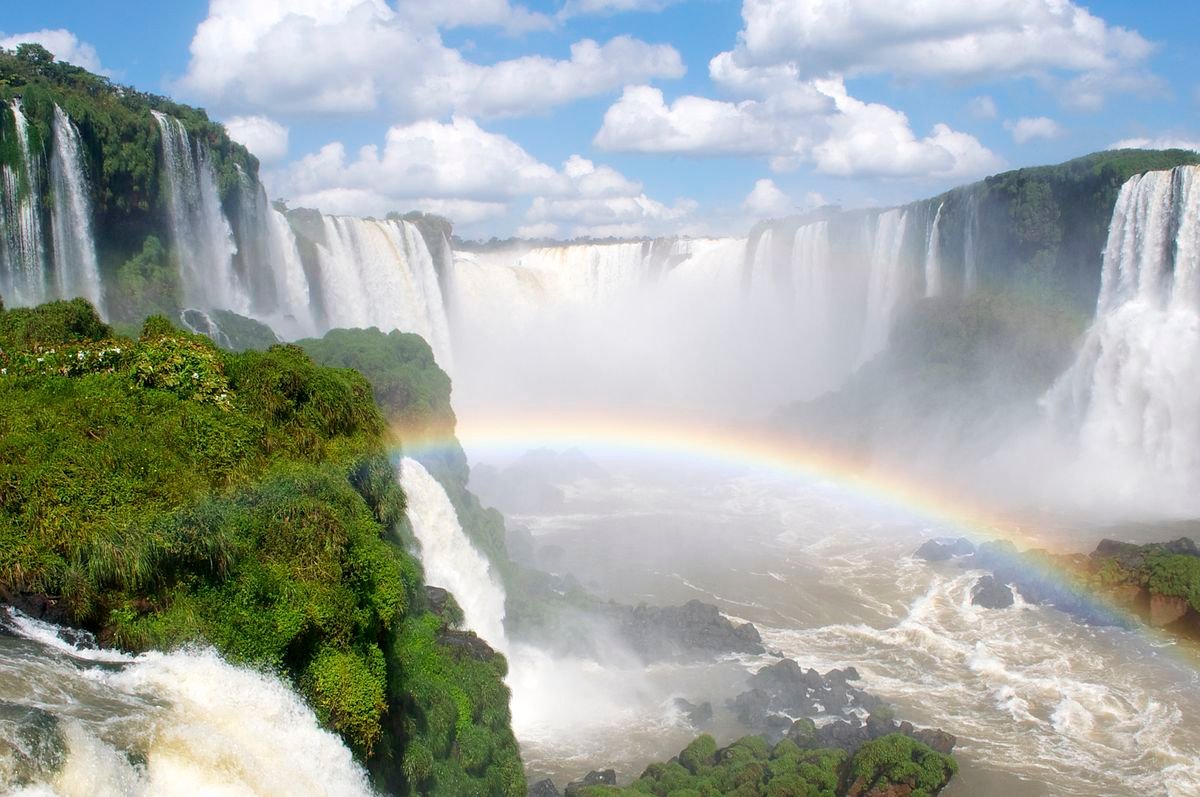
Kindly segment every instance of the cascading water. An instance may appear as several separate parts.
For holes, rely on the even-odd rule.
[[[4,195],[0,199],[0,224],[3,239],[0,243],[0,292],[5,300],[14,305],[32,305],[45,301],[47,294],[45,245],[39,208],[41,192],[41,153],[32,151],[29,128],[19,99],[13,99],[7,109],[12,118],[20,164],[5,164],[0,169],[0,189]]]
[[[4,621],[0,642],[0,792],[31,797],[89,797],[103,795],[207,794],[212,795],[373,795],[367,775],[337,737],[321,727],[311,708],[282,681],[262,672],[231,666],[210,650],[190,650],[134,656],[68,643],[59,637],[57,628],[14,614]]]
[[[978,199],[974,191],[969,194],[966,204],[965,220],[963,234],[964,247],[963,258],[963,293],[968,296],[976,292],[978,281],[978,264],[977,241],[979,220],[978,215]]]
[[[869,274],[866,296],[866,314],[859,358],[859,364],[869,361],[886,347],[894,318],[905,294],[906,282],[903,270],[903,255],[908,223],[908,210],[898,208],[885,211],[876,218],[869,267]]]
[[[505,613],[505,593],[503,587],[494,576],[487,560],[472,544],[463,531],[454,507],[442,486],[419,462],[411,458],[403,458],[400,468],[400,482],[407,500],[409,520],[421,547],[420,556],[425,572],[427,583],[447,589],[452,593],[463,612],[465,625],[496,649],[506,653],[508,646],[503,624]]]
[[[1082,458],[1089,461],[1116,461],[1126,469],[1147,468],[1154,482],[1168,481],[1191,491],[1200,472],[1200,253],[1200,167],[1188,166],[1133,177],[1122,187],[1115,207],[1103,260],[1100,294],[1094,319],[1076,359],[1045,399],[1053,418],[1077,433]]]
[[[234,257],[237,251],[232,230],[222,208],[215,174],[207,148],[202,142],[193,143],[181,121],[155,110],[153,114],[160,129],[165,178],[168,188],[168,203],[171,240],[178,265],[185,305],[202,309],[224,309],[248,316],[251,311],[250,295],[234,267]]]
[[[92,225],[92,203],[84,168],[83,154],[78,131],[65,112],[55,104],[53,125],[54,149],[50,163],[51,183],[54,199],[52,214],[56,295],[61,298],[82,297],[87,299],[103,314],[102,293]]]
[[[943,278],[942,273],[941,253],[940,224],[945,203],[940,203],[936,211],[926,239],[926,250],[924,266],[925,290],[925,297],[933,297],[941,295]]]
[[[317,244],[319,264],[319,287],[325,311],[325,328],[354,328],[377,327],[386,332],[396,329],[421,335],[431,346],[440,365],[449,372],[453,370],[451,345],[445,306],[431,254],[417,228],[408,221],[325,216],[321,220],[324,241]]]

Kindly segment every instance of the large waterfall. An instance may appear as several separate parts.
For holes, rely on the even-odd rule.
[[[238,249],[220,201],[216,177],[206,145],[201,141],[193,142],[181,121],[155,110],[154,115],[160,130],[165,179],[168,187],[169,222],[172,246],[178,264],[185,305],[204,309],[225,309],[248,315],[252,308],[249,293],[234,268],[234,257]]]
[[[7,112],[11,114],[20,162],[16,165],[5,163],[0,169],[0,181],[3,195],[0,199],[0,224],[3,228],[3,239],[0,244],[0,293],[13,304],[37,304],[47,299],[45,243],[39,206],[41,193],[41,153],[33,151],[28,123],[19,98],[7,105]]]
[[[419,555],[425,570],[426,583],[445,588],[452,593],[463,612],[465,625],[496,649],[505,652],[508,646],[503,623],[505,614],[505,595],[503,587],[495,577],[486,559],[472,544],[463,531],[454,507],[440,484],[418,461],[404,457],[400,467],[400,481],[408,503],[408,517],[421,548]]]
[[[53,129],[54,149],[51,159],[51,181],[55,200],[52,213],[56,293],[59,297],[86,297],[103,314],[101,285],[92,226],[92,203],[84,168],[84,159],[78,131],[65,112],[55,104]]]
[[[1191,491],[1200,472],[1200,167],[1183,166],[1170,171],[1152,172],[1131,178],[1121,189],[1113,215],[1103,261],[1101,289],[1094,319],[1076,359],[1046,399],[1049,409],[1058,421],[1076,432],[1084,460],[1115,460],[1129,467],[1142,466],[1158,477],[1187,484]]]
[[[317,242],[318,287],[324,311],[324,328],[377,327],[385,331],[396,329],[421,335],[430,344],[440,365],[447,370],[452,370],[452,355],[445,306],[432,254],[416,226],[408,221],[364,219],[335,216],[323,216]]]

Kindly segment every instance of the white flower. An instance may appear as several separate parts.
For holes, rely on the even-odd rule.
[[[193,372],[192,374],[192,378],[195,380],[198,380],[199,376],[197,372]]]
[[[42,357],[38,357],[37,360],[38,363],[42,363],[44,362],[44,358]]]

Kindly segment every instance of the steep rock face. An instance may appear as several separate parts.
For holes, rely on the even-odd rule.
[[[1188,616],[1190,609],[1188,601],[1183,598],[1152,594],[1149,603],[1149,624],[1159,628],[1171,625],[1183,619]]]

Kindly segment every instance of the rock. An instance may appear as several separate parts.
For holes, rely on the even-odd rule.
[[[487,642],[480,638],[473,632],[456,630],[444,627],[436,635],[436,642],[450,649],[455,656],[465,656],[480,661],[490,661],[499,655]]]
[[[548,779],[543,779],[531,785],[527,792],[527,797],[561,797],[560,793],[552,781]]]
[[[1189,602],[1183,598],[1166,596],[1158,594],[1152,594],[1150,598],[1149,611],[1149,622],[1151,626],[1160,627],[1168,626],[1186,617],[1190,608]]]
[[[928,561],[942,561],[961,556],[968,556],[976,552],[975,546],[967,539],[961,537],[953,540],[941,539],[932,539],[925,542],[914,552],[913,556]]]
[[[619,634],[626,639],[637,653],[647,660],[689,658],[704,654],[725,653],[744,653],[759,655],[765,652],[758,630],[750,623],[738,625],[722,615],[716,606],[692,600],[682,606],[654,607],[642,604],[634,608],[614,604],[606,607],[605,612],[616,623]]]
[[[1006,584],[1000,582],[993,575],[981,576],[972,589],[971,596],[972,604],[990,609],[1000,609],[1012,606],[1014,602],[1014,598],[1011,588]]]
[[[953,735],[939,729],[917,729],[906,734],[916,740],[925,744],[935,751],[949,756],[957,743],[957,738]]]
[[[761,689],[752,689],[740,694],[729,703],[730,708],[734,711],[742,724],[750,728],[760,728],[765,727],[771,703],[771,697]]]
[[[564,793],[564,797],[578,797],[581,790],[587,787],[605,785],[616,786],[616,775],[615,770],[611,769],[597,771],[591,771],[580,780],[569,783],[566,788]]]
[[[713,709],[711,703],[706,701],[698,705],[692,703],[682,698],[675,698],[674,703],[675,707],[686,717],[691,725],[696,728],[701,728],[707,725],[713,719]]]

